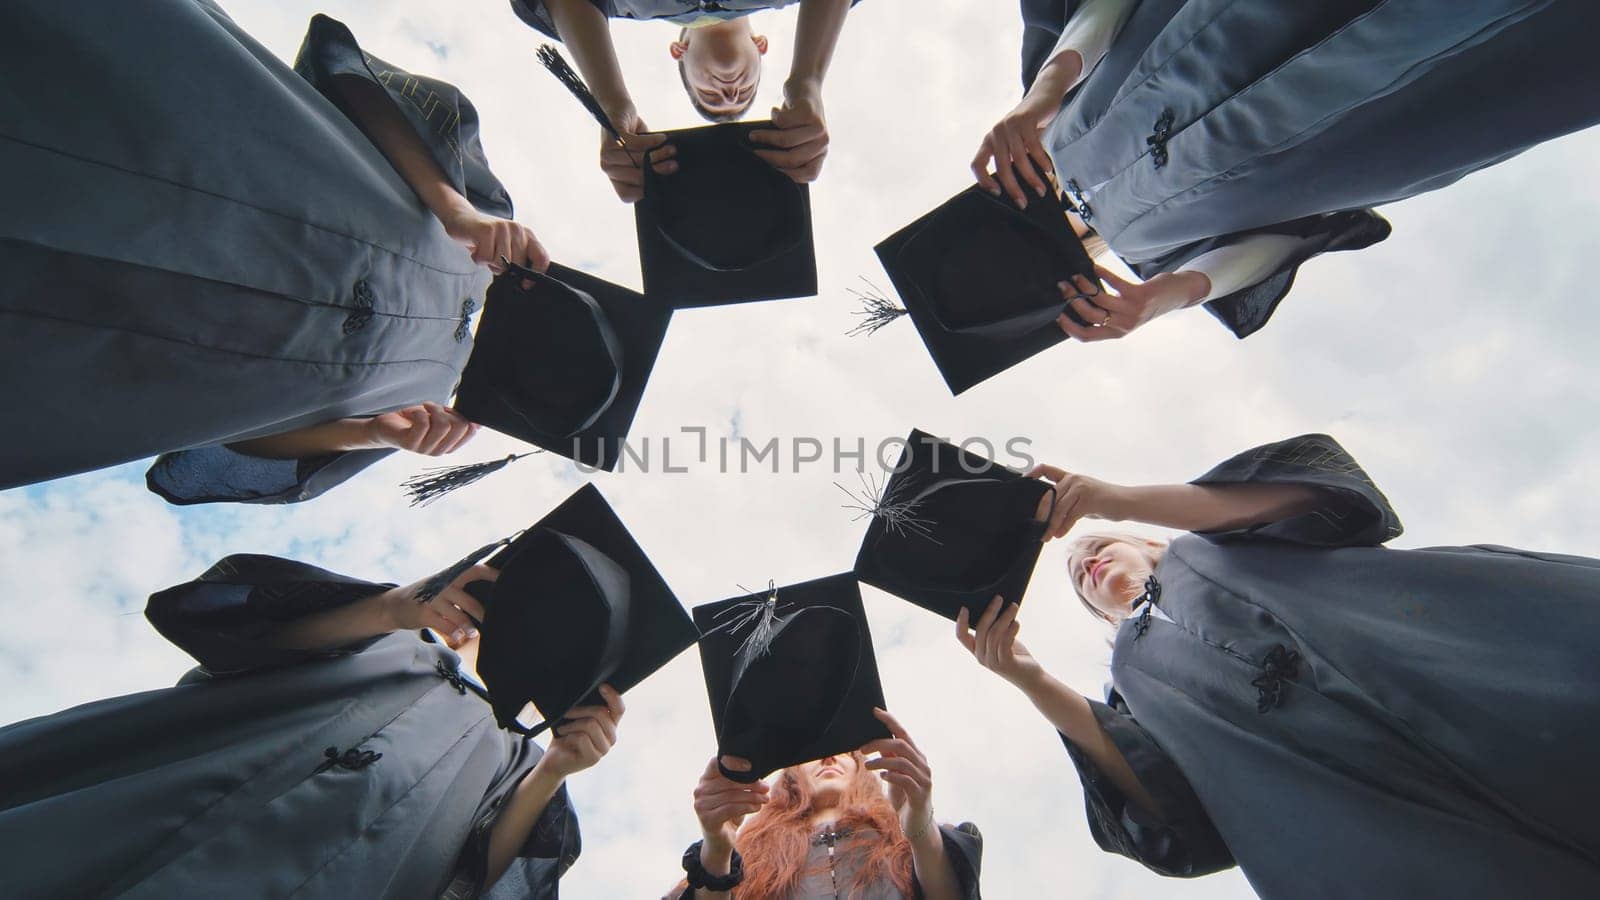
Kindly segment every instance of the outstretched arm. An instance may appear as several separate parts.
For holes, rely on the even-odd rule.
[[[771,112],[772,129],[753,132],[750,140],[770,148],[756,150],[757,155],[799,184],[814,181],[819,175],[829,149],[829,139],[821,94],[823,81],[851,5],[850,0],[802,0],[796,28],[795,51],[789,76],[784,85],[784,104]]]
[[[372,417],[339,419],[278,434],[231,443],[227,446],[236,452],[265,459],[307,459],[328,454],[362,450],[393,448],[433,456],[451,453],[473,437],[480,427],[449,408],[429,402]]]
[[[477,634],[472,619],[483,620],[484,608],[463,587],[474,581],[495,581],[499,572],[488,565],[478,564],[466,570],[435,596],[424,602],[418,602],[417,595],[425,581],[390,589],[350,604],[314,613],[283,623],[265,638],[265,642],[278,647],[306,650],[325,650],[344,646],[394,631],[430,628],[444,636],[446,643],[453,647]]]
[[[436,216],[450,236],[468,249],[474,261],[500,272],[500,256],[542,272],[549,265],[549,256],[531,230],[514,222],[479,212],[454,186],[383,88],[365,79],[342,75],[335,80],[336,89],[349,115],[376,146],[426,206]]]
[[[568,777],[597,764],[609,751],[617,739],[617,729],[625,709],[620,695],[607,683],[598,690],[606,705],[576,707],[568,713],[560,728],[562,733],[552,739],[548,748],[533,769],[518,785],[493,824],[490,835],[485,884],[490,886],[501,877],[525,844],[550,801]]]
[[[1124,796],[1157,818],[1161,817],[1161,810],[1094,715],[1086,698],[1049,674],[1016,638],[1021,628],[1016,619],[1020,604],[1003,604],[1002,597],[996,596],[973,628],[969,625],[965,608],[959,613],[956,625],[958,641],[984,666],[994,671],[1024,693],[1044,717],[1100,770]]]
[[[914,875],[923,895],[928,900],[960,900],[965,894],[945,846],[943,837],[935,821],[931,795],[933,787],[931,769],[927,759],[900,723],[886,710],[874,709],[874,715],[890,730],[892,738],[875,740],[863,746],[861,753],[879,755],[866,763],[866,767],[877,771],[889,787],[888,796],[900,816],[902,830],[912,847]]]
[[[1183,484],[1131,486],[1114,484],[1064,470],[1052,465],[1037,465],[1028,473],[1029,477],[1044,477],[1055,483],[1055,506],[1046,535],[1047,539],[1063,537],[1080,518],[1138,522],[1194,532],[1225,531],[1291,518],[1316,509],[1323,497],[1317,488],[1295,483]],[[1048,509],[1048,497],[1041,501],[1040,516]]]
[[[676,149],[668,144],[664,135],[649,133],[627,89],[605,15],[587,0],[546,0],[545,6],[582,79],[619,133],[614,136],[602,130],[600,156],[601,167],[621,200],[634,203],[643,196],[643,163],[647,154],[655,173],[666,175],[676,170],[677,164],[671,161]]]

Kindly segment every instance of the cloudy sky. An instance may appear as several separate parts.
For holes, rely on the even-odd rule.
[[[983,131],[1018,98],[1015,4],[868,0],[853,11],[825,92],[834,149],[812,194],[822,290],[818,298],[684,312],[675,319],[633,433],[636,443],[674,438],[673,458],[690,471],[585,475],[558,458],[535,458],[424,511],[407,509],[396,486],[420,462],[395,457],[328,497],[297,508],[172,509],[144,491],[139,464],[0,495],[0,675],[0,724],[91,700],[171,684],[189,664],[138,615],[149,592],[188,579],[227,552],[278,553],[374,580],[409,582],[536,518],[592,476],[687,605],[726,598],[745,585],[802,580],[848,570],[864,527],[842,508],[829,465],[789,466],[795,438],[874,444],[917,428],[955,437],[1028,438],[1035,457],[1119,482],[1186,480],[1236,450],[1305,431],[1331,431],[1357,456],[1391,498],[1408,527],[1398,547],[1490,542],[1587,555],[1600,545],[1600,427],[1592,349],[1600,319],[1592,284],[1600,132],[1546,146],[1437,194],[1385,209],[1396,235],[1372,250],[1313,261],[1269,328],[1241,343],[1201,312],[1178,313],[1123,342],[1061,347],[952,399],[906,321],[870,340],[845,338],[859,276],[886,285],[871,245],[968,184],[967,163]],[[1054,733],[1016,692],[969,660],[944,620],[864,588],[888,703],[931,757],[940,819],[976,821],[986,834],[985,886],[990,897],[1227,898],[1251,896],[1237,872],[1188,882],[1160,881],[1131,862],[1098,852],[1087,834],[1077,780]],[[632,211],[617,202],[595,164],[597,129],[532,58],[539,39],[496,0],[293,3],[234,0],[228,10],[269,48],[291,58],[313,11],[346,21],[371,52],[457,83],[479,105],[488,153],[527,222],[559,261],[638,287]],[[583,818],[585,853],[563,886],[577,900],[658,896],[673,880],[682,848],[697,836],[688,796],[715,744],[695,653],[689,652],[632,693],[618,748],[571,785]],[[1023,637],[1049,668],[1086,693],[1099,694],[1108,657],[1102,634],[1072,600],[1059,547],[1049,547],[1026,600]],[[641,112],[655,129],[696,125],[666,51],[670,27],[622,23],[615,34]],[[725,473],[694,460],[686,427],[783,447],[782,472]],[[777,103],[795,16],[769,12],[756,20],[773,45],[757,109]],[[514,444],[487,432],[461,453],[470,461],[507,452]]]

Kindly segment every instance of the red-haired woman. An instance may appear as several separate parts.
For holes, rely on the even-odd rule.
[[[738,783],[723,776],[712,759],[694,791],[695,809],[704,836],[684,853],[685,877],[667,897],[677,900],[810,900],[839,897],[880,900],[922,897],[931,900],[978,900],[981,835],[969,822],[955,827],[935,824],[931,800],[932,778],[927,759],[889,712],[875,710],[894,737],[870,742],[854,753],[826,757],[781,770],[772,782]],[[749,762],[728,756],[723,761],[731,770],[747,770]]]

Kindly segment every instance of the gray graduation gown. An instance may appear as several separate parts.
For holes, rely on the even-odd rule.
[[[1324,251],[1362,248],[1388,236],[1388,225],[1368,208],[1437,189],[1537,144],[1600,122],[1600,57],[1590,45],[1600,25],[1600,5],[1564,0],[1328,0],[1296,4],[1275,0],[1141,0],[1105,57],[1068,100],[1044,137],[1061,183],[1111,249],[1146,277],[1177,268],[1205,251],[1255,233],[1290,233],[1306,239],[1302,249],[1265,282],[1209,303],[1207,308],[1241,338],[1264,326],[1304,260]],[[1076,0],[1025,0],[1024,81],[1036,73],[1052,16],[1070,16]],[[1498,214],[1493,200],[1482,205],[1485,216]]]
[[[580,852],[577,822],[564,788],[550,802],[510,870],[483,895],[488,833],[502,803],[542,755],[539,746],[498,728],[488,704],[460,677],[453,651],[402,631],[324,653],[265,646],[259,637],[275,623],[354,601],[385,587],[277,558],[245,555],[225,558],[197,580],[153,595],[146,612],[152,624],[201,663],[174,687],[95,702],[0,729],[0,844],[9,860],[5,892],[10,897],[416,898],[481,896],[555,900],[558,878]]]
[[[1266,900],[1332,898],[1575,898],[1600,896],[1600,782],[1591,772],[1600,744],[1600,561],[1489,546],[1394,550],[1379,546],[1401,530],[1384,497],[1350,456],[1326,435],[1309,435],[1248,451],[1207,473],[1196,483],[1293,482],[1325,488],[1327,503],[1308,515],[1239,532],[1179,537],[1154,572],[1153,602],[1118,628],[1112,657],[1113,701],[1092,708],[1164,814],[1159,820],[1133,806],[1069,743],[1084,785],[1092,832],[1103,849],[1129,856],[1164,874],[1190,877],[1236,864]]]
[[[381,85],[461,192],[485,213],[509,217],[511,201],[484,161],[473,105],[452,86],[410,74],[362,51],[346,27],[321,15],[314,19],[293,70],[206,0],[68,3],[16,0],[0,7],[0,189],[6,198],[0,236],[0,379],[5,420],[23,424],[0,449],[0,489],[173,451],[151,470],[151,488],[174,502],[225,500],[280,502],[311,497],[381,457],[384,450],[289,461],[251,459],[222,444],[450,397],[473,344],[468,321],[490,278],[445,232],[382,154],[338,107],[331,79],[345,74]]]

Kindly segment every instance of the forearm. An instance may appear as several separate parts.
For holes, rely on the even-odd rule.
[[[334,453],[377,448],[383,446],[369,435],[369,418],[347,418],[306,427],[283,433],[231,443],[227,445],[231,450],[251,456],[272,459],[304,459]]]
[[[786,88],[790,85],[808,85],[819,88],[825,77],[851,4],[849,0],[802,0],[796,28],[795,49]]]
[[[1083,57],[1078,51],[1068,49],[1056,54],[1041,67],[1033,83],[1025,94],[1025,101],[1034,101],[1046,107],[1058,107],[1066,95],[1077,83],[1082,73]]]
[[[1139,522],[1194,532],[1231,530],[1294,517],[1314,509],[1321,499],[1315,488],[1293,484],[1177,485],[1126,486],[1118,488],[1104,518]]]
[[[495,883],[518,855],[551,800],[564,783],[564,777],[537,765],[530,773],[522,779],[504,805],[491,829],[487,859],[485,887]]]
[[[632,107],[633,103],[626,86],[611,37],[608,21],[603,13],[586,0],[546,0],[546,7],[564,44],[573,57],[574,64],[591,92],[609,114]]]
[[[455,189],[438,163],[383,89],[364,79],[352,76],[340,76],[334,83],[350,114],[370,140],[375,144],[423,203],[442,222],[470,207],[470,203]]]
[[[911,841],[914,874],[926,900],[961,900],[962,888],[953,866],[947,854],[942,835],[936,823],[929,822],[924,832]],[[914,832],[922,823],[913,823],[911,827]]]
[[[1147,811],[1160,817],[1160,809],[1135,775],[1120,751],[1098,722],[1086,698],[1042,670],[1037,676],[1019,687],[1044,717],[1094,764],[1124,796]]]
[[[283,623],[263,638],[264,642],[275,647],[306,650],[324,650],[343,646],[391,632],[397,627],[391,612],[393,599],[391,590],[384,590],[359,601]]]

